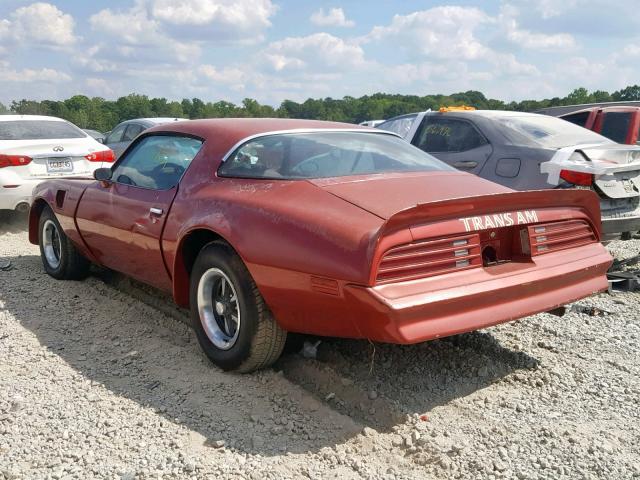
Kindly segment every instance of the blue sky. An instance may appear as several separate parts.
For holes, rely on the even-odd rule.
[[[380,92],[424,95],[473,89],[503,100],[537,99],[565,95],[577,86],[612,91],[640,81],[640,18],[637,14],[637,0],[514,0],[448,3],[408,0],[305,2],[297,0],[94,0],[88,3],[75,0],[28,1],[2,0],[0,4],[0,101],[6,104],[15,99],[61,99],[77,94],[115,98],[132,92],[175,99],[198,97],[207,101],[227,100],[237,102],[248,96],[276,106],[284,99],[355,96]]]

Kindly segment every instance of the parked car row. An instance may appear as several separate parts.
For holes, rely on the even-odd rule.
[[[601,243],[598,197],[591,191],[572,189],[519,192],[453,167],[385,130],[330,122],[280,119],[212,119],[166,123],[142,132],[111,167],[96,169],[93,180],[47,180],[36,187],[29,219],[29,240],[39,246],[45,271],[56,279],[82,279],[92,263],[116,270],[171,294],[178,305],[190,308],[192,324],[201,347],[212,362],[226,370],[247,372],[268,366],[279,357],[290,333],[370,339],[374,341],[408,344],[474,330],[550,310],[607,288],[606,272],[613,260]],[[518,159],[495,167],[507,178],[518,178],[520,170],[528,170],[527,152],[537,155],[538,144],[510,151],[506,145],[491,145],[500,137],[489,114],[477,114],[478,127],[463,116],[464,136],[452,126],[455,116],[415,116],[407,132],[418,131],[417,138],[445,147],[456,143],[475,153],[473,162],[492,164],[494,147],[500,158]],[[529,137],[511,116],[502,136]],[[432,118],[448,122],[429,123]]]
[[[32,190],[43,179],[65,177],[90,177],[96,169],[111,164],[141,132],[153,126],[181,119],[174,118],[148,118],[136,119],[123,122],[106,134],[93,130],[82,130],[69,122],[56,117],[27,115],[0,115],[0,210],[10,210],[27,211],[32,200]]]
[[[95,169],[112,163],[115,159],[114,152],[74,125],[64,120],[52,117],[17,115],[0,115],[0,209],[27,211],[31,202],[33,188],[42,180],[55,177],[86,177],[91,175]]]
[[[270,365],[281,355],[288,333],[338,336],[404,344],[415,343],[482,328],[562,306],[607,288],[606,272],[613,260],[601,242],[638,228],[640,147],[618,144],[587,129],[553,117],[513,112],[478,111],[468,108],[446,108],[439,111],[403,115],[380,123],[377,128],[328,122],[282,119],[139,120],[124,122],[104,137],[103,145],[64,120],[56,128],[77,141],[92,142],[93,151],[75,150],[60,139],[45,138],[46,150],[42,155],[15,153],[1,171],[42,164],[30,177],[35,183],[29,217],[29,240],[39,246],[45,271],[56,279],[82,279],[92,263],[113,269],[172,294],[177,305],[190,308],[193,327],[206,355],[224,370],[247,372]],[[34,152],[34,134],[15,133]],[[62,175],[87,176],[93,169],[93,179],[63,179]],[[73,162],[97,162],[94,169]]]

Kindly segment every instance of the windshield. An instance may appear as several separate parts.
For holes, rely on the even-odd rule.
[[[87,135],[78,128],[67,122],[51,120],[19,120],[15,121],[0,121],[0,140],[27,140],[58,139],[85,138]]]
[[[362,132],[321,132],[281,134],[270,135],[250,140],[236,150],[221,166],[218,173],[222,176],[253,178],[292,179],[334,177],[392,172],[454,170],[449,166],[393,135]]]
[[[540,115],[541,116],[511,116],[497,117],[496,121],[503,126],[502,132],[513,144],[528,144],[532,143],[549,148],[559,148],[572,145],[612,143],[610,140],[596,133],[562,119]]]

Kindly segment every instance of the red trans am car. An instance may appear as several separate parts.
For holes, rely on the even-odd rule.
[[[452,168],[407,143],[391,132],[336,123],[279,119],[216,119],[179,122],[155,127],[141,134],[110,169],[97,169],[93,179],[48,180],[36,188],[30,215],[30,242],[39,244],[45,271],[59,280],[84,278],[91,262],[120,272],[173,294],[176,304],[189,308],[198,340],[208,357],[223,369],[246,372],[270,365],[281,354],[288,332],[368,339],[375,341],[409,344],[482,328],[552,309],[607,288],[605,273],[612,259],[600,243],[600,216],[598,198],[593,192],[575,190],[517,192]]]

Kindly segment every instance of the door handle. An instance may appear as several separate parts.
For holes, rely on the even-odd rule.
[[[159,216],[163,214],[163,209],[153,207],[149,209],[150,214],[154,215]]]
[[[478,163],[474,161],[461,161],[454,163],[454,167],[459,168],[468,168],[466,169],[475,168],[478,164]]]

